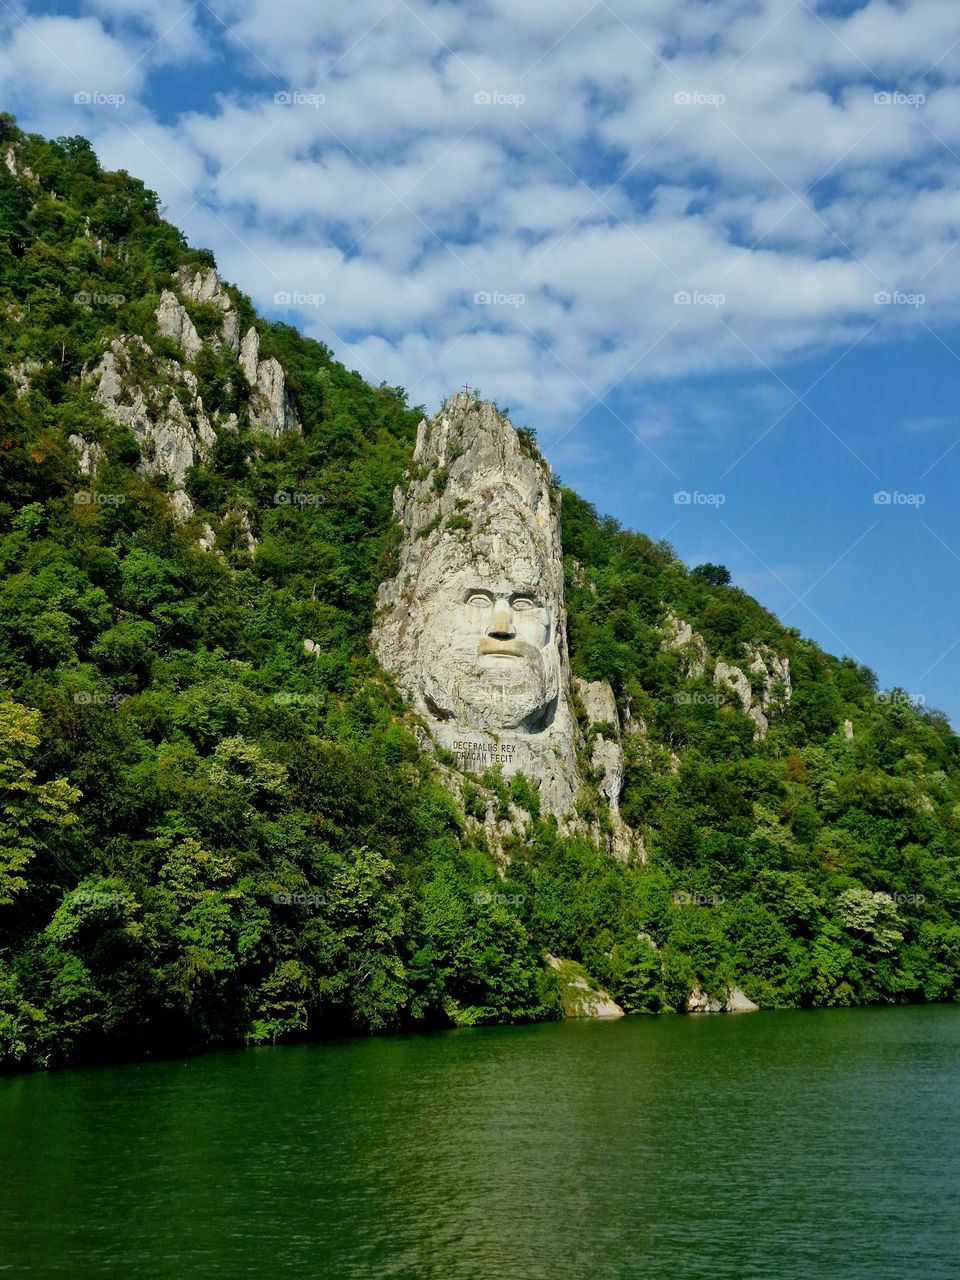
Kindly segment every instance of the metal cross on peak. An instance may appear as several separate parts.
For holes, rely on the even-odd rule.
[[[469,395],[473,389],[469,385],[469,384],[465,382],[462,388],[465,394]]]

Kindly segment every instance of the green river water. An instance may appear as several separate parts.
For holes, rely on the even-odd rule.
[[[525,1280],[529,1277],[662,1277],[666,1280],[787,1277],[952,1280],[960,1276],[960,1007],[931,1007],[654,1018],[473,1030],[222,1053],[189,1059],[0,1079],[0,1277],[421,1277]]]

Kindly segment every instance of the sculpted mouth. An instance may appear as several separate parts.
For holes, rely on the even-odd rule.
[[[526,656],[529,647],[523,641],[515,640],[499,640],[489,637],[481,637],[479,641],[479,654],[490,657],[519,659]]]

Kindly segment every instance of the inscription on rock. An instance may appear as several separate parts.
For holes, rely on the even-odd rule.
[[[470,740],[459,739],[454,741],[452,749],[457,759],[458,767],[471,772],[482,772],[499,764],[507,772],[514,772],[518,766],[516,745],[492,741]]]

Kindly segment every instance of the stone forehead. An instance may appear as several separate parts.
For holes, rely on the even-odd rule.
[[[467,539],[445,532],[426,550],[420,563],[420,582],[429,581],[439,590],[454,579],[460,585],[467,580],[494,586],[510,586],[514,589],[538,587],[542,591],[556,593],[558,589],[556,566],[554,559],[542,541],[531,537],[529,531],[521,527],[502,534],[489,533]]]

